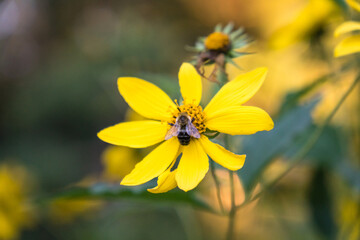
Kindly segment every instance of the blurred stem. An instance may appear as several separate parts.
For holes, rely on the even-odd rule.
[[[220,85],[222,86],[228,82],[228,76],[225,70],[225,63],[224,66],[220,67],[217,74],[217,78]]]
[[[228,170],[230,179],[229,178],[230,184],[230,191],[231,197],[230,195],[231,203],[231,208],[230,208],[228,216],[229,216],[229,221],[226,235],[226,239],[229,240],[234,239],[235,214],[236,214],[235,198],[235,194],[234,181],[233,175],[234,171]],[[219,82],[221,86],[225,85],[228,81],[228,76],[226,72],[226,63],[224,60],[224,65],[219,68],[217,77]],[[224,144],[226,149],[231,150],[230,144],[229,137],[228,135],[224,135]]]
[[[201,229],[197,220],[193,209],[188,207],[183,207],[181,208],[175,208],[175,209],[182,224],[186,235],[188,240],[199,240],[203,239],[201,232]]]
[[[224,209],[221,197],[221,188],[219,179],[217,177],[215,170],[215,165],[213,160],[210,160],[210,165],[211,173],[215,183],[216,188],[216,192],[218,201],[220,207],[221,213],[224,213]]]
[[[356,86],[356,85],[360,80],[360,73],[354,81],[347,90],[327,117],[321,126],[319,126],[309,138],[305,145],[290,159],[291,165],[281,174],[271,182],[264,187],[262,191],[258,192],[255,196],[236,207],[236,211],[237,210],[257,199],[262,195],[268,190],[272,188],[276,183],[289,173],[294,167],[304,159],[306,155],[314,146],[321,135],[323,131],[329,124],[332,119],[338,110],[345,100]]]
[[[230,170],[229,171],[230,190],[231,198],[231,208],[229,214],[229,223],[226,238],[228,240],[234,239],[234,235],[235,217],[236,212],[235,199],[234,176],[234,172]]]

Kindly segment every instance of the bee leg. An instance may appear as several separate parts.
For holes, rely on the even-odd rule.
[[[191,121],[192,124],[195,119],[194,116]]]
[[[173,126],[175,125],[171,123],[167,123],[171,126]]]
[[[181,111],[181,110],[179,106],[178,105],[177,109],[180,113]]]

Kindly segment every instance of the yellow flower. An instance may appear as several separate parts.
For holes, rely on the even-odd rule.
[[[360,34],[354,34],[356,35],[352,35],[345,38],[335,47],[334,54],[335,57],[339,57],[347,55],[358,52],[360,52]],[[341,25],[337,27],[334,33],[335,37],[337,37],[343,34],[349,33],[351,32],[360,30],[360,22],[350,21],[348,21],[341,24]],[[360,3],[353,0],[347,0],[347,3],[356,10],[360,12]]]
[[[339,221],[340,225],[340,239],[356,240],[360,238],[360,221],[359,214],[360,210],[359,199],[352,199],[346,198],[348,199],[344,199],[342,204],[341,205]]]
[[[107,128],[97,133],[100,139],[111,144],[136,148],[144,148],[162,142],[136,166],[133,171],[122,180],[121,184],[130,186],[143,184],[158,176],[158,186],[148,191],[155,193],[165,192],[177,186],[184,191],[188,191],[196,187],[208,171],[209,165],[208,156],[216,162],[224,167],[234,171],[239,169],[244,165],[245,155],[237,155],[212,142],[203,134],[205,129],[216,131],[232,135],[247,135],[266,130],[271,130],[274,125],[269,115],[262,109],[250,106],[243,106],[258,90],[262,84],[267,72],[266,68],[259,68],[239,76],[224,85],[203,110],[200,104],[202,93],[202,85],[200,76],[192,65],[188,63],[183,63],[179,72],[179,79],[180,89],[183,99],[182,105],[178,106],[157,86],[141,79],[130,77],[122,77],[118,79],[118,85],[119,91],[131,108],[143,116],[154,120],[135,121],[122,123]],[[199,138],[191,137],[190,144],[185,146],[181,144],[177,137],[164,141],[170,128],[181,112],[191,116],[192,121],[200,134]],[[177,158],[181,154],[181,158],[176,169],[173,169]]]
[[[330,18],[334,17],[338,11],[338,7],[333,1],[329,0],[310,0],[307,4],[294,18],[290,23],[280,28],[270,37],[269,44],[271,48],[278,49],[285,48],[291,45],[308,39],[319,30],[319,28],[327,22],[328,22]]]
[[[98,210],[100,210],[104,204],[102,201],[93,199],[85,199],[87,198],[80,199],[58,198],[51,201],[49,205],[49,217],[54,223],[61,224],[71,223],[73,221],[81,217],[85,218],[90,217]],[[97,179],[91,176],[83,178],[80,182],[73,184],[73,186],[82,187],[88,187],[93,184]]]
[[[72,199],[60,198],[51,202],[49,214],[53,222],[60,224],[70,223],[79,217],[83,217],[92,216],[90,215],[103,206],[102,202],[97,200],[81,199]]]
[[[103,162],[104,168],[103,175],[106,180],[114,181],[118,181],[131,172],[135,165],[140,159],[139,153],[135,149],[121,146],[108,146],[103,152],[101,156],[102,164]],[[125,115],[125,121],[135,121],[144,120],[146,119],[131,109],[129,108]]]
[[[346,0],[347,4],[349,5],[354,9],[360,12],[360,2],[357,0]]]
[[[19,166],[3,165],[0,166],[0,239],[14,239],[18,238],[22,229],[29,227],[33,224],[33,213],[31,209],[31,206],[28,200],[27,191],[30,185],[29,180],[31,180],[25,169]]]

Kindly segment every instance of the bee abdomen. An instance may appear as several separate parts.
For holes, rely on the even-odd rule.
[[[180,144],[183,145],[188,145],[190,142],[190,136],[185,132],[187,131],[180,131],[177,137],[179,141]]]

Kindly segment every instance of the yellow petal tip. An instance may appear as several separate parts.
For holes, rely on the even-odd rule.
[[[186,66],[194,68],[193,67],[193,65],[187,62],[183,62],[180,67],[181,68]]]
[[[159,187],[157,185],[156,187],[149,189],[147,189],[147,191],[154,194],[164,193],[167,191],[163,192],[165,191],[159,191]]]
[[[148,192],[153,193],[158,193],[154,190],[156,190],[156,186],[155,188],[149,189],[147,189]]]
[[[104,130],[102,130],[97,133],[97,137],[102,141],[106,142],[104,139],[103,132],[104,134]]]
[[[337,49],[335,49],[334,53],[334,57],[337,58],[347,55],[349,54],[344,54],[344,53]]]
[[[120,183],[120,185],[127,186],[132,186],[141,185],[136,183],[132,180],[134,179],[129,179],[129,175],[131,174],[128,174],[128,175],[124,177]]]
[[[117,84],[119,88],[124,82],[125,82],[127,78],[125,77],[121,77],[117,78]]]
[[[268,69],[267,67],[261,67],[256,69],[253,71],[257,71],[262,75],[267,75]]]
[[[178,186],[179,188],[180,189],[185,192],[187,192],[193,189],[185,188]]]
[[[271,123],[270,121],[269,126],[269,127],[268,131],[272,130],[274,127],[274,123],[272,119],[270,118]]]
[[[130,77],[119,77],[118,76],[117,81],[119,84],[120,82],[124,81]]]
[[[258,70],[261,71],[266,72],[264,73],[268,72],[268,68],[266,67],[259,67]]]
[[[121,185],[127,186],[129,184],[125,179],[125,178],[120,182],[120,186]]]

